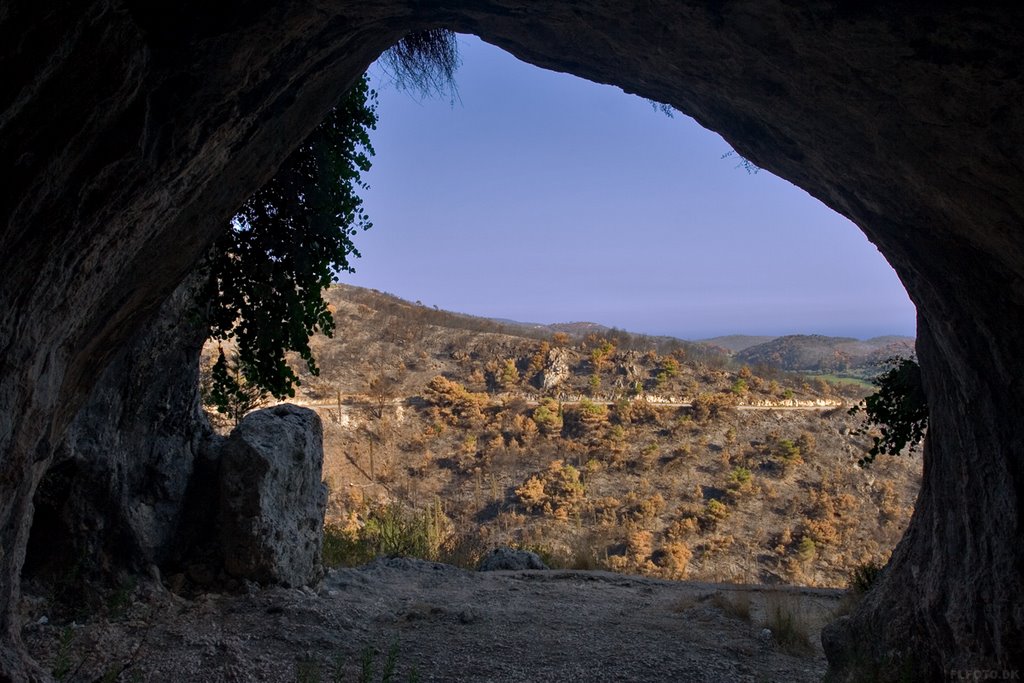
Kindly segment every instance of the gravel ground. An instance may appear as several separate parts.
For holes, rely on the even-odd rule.
[[[820,680],[826,668],[817,634],[839,605],[841,592],[835,590],[721,585],[665,581],[601,572],[569,571],[473,572],[417,559],[382,559],[360,568],[329,571],[318,590],[271,588],[240,595],[207,594],[190,601],[168,592],[158,584],[139,587],[123,617],[70,625],[48,623],[43,599],[26,598],[24,638],[34,657],[63,681],[325,681],[383,681],[389,651],[394,653],[394,681],[491,681],[495,682],[570,681],[802,682]],[[809,646],[778,643],[785,629],[765,632],[767,614],[781,611],[807,628]],[[362,671],[367,661],[375,670],[371,680]]]

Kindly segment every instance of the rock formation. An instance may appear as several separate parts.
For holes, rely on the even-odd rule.
[[[319,417],[311,410],[286,404],[248,414],[232,433],[221,450],[219,472],[220,492],[217,522],[219,543],[227,572],[233,576],[263,583],[274,583],[290,586],[304,586],[320,578],[324,517],[328,491],[322,480],[323,450],[323,432]]]
[[[35,496],[35,512],[25,569],[28,575],[61,576],[76,568],[80,582],[108,584],[119,570],[145,570],[151,565],[161,566],[174,559],[183,533],[187,493],[193,484],[194,464],[206,454],[215,451],[217,440],[201,410],[198,386],[199,356],[206,334],[205,326],[196,323],[195,278],[188,279],[165,303],[155,320],[119,350],[68,429]]]
[[[479,564],[478,571],[521,570],[545,570],[549,568],[535,552],[504,547],[494,549],[483,558]]]
[[[569,377],[570,371],[566,350],[557,348],[550,351],[544,366],[538,376],[539,387],[543,390],[547,390],[552,389]]]
[[[911,678],[932,681],[952,670],[1024,669],[1024,501],[1024,396],[1019,386],[1024,373],[1024,239],[1024,73],[1019,67],[1024,40],[1024,8],[933,3],[908,6],[830,1],[808,5],[771,0],[727,2],[529,2],[509,0],[229,3],[117,1],[46,3],[13,0],[0,9],[0,154],[4,192],[0,201],[0,616],[0,679],[26,680],[39,674],[21,649],[15,605],[37,485],[102,371],[183,279],[236,206],[263,181],[377,55],[406,31],[442,25],[475,34],[538,66],[566,71],[671,104],[719,133],[747,159],[793,182],[855,222],[893,265],[919,310],[918,351],[932,413],[923,486],[915,518],[880,583],[857,612],[829,636],[829,654],[837,671],[863,662],[885,662],[890,677],[907,667]]]
[[[199,323],[196,293],[197,277],[190,277],[166,302],[155,319],[117,353],[71,425],[39,487],[23,575],[59,585],[62,599],[86,601],[100,589],[116,586],[123,572],[151,572],[153,566],[169,574],[182,571],[197,584],[223,583],[230,577],[268,584],[304,586],[319,578],[326,490],[322,480],[322,431],[316,413],[287,405],[249,414],[227,438],[214,435],[200,406],[198,374],[200,352],[207,328]]]

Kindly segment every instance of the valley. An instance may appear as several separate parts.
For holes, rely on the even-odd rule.
[[[722,582],[845,587],[855,568],[884,564],[908,522],[920,480],[920,456],[883,457],[867,470],[855,465],[871,442],[846,410],[866,393],[865,385],[784,371],[767,363],[743,363],[742,353],[759,347],[792,348],[793,338],[770,338],[735,352],[712,345],[636,335],[595,325],[562,326],[558,329],[478,318],[431,309],[370,290],[336,284],[327,295],[339,327],[334,339],[313,339],[320,376],[304,375],[295,403],[314,407],[324,421],[325,477],[330,489],[325,560],[355,566],[390,548],[387,537],[415,536],[414,554],[471,568],[488,549],[505,544],[535,551],[552,567],[608,570],[660,578]],[[855,372],[860,359],[845,351],[846,366],[832,371]],[[886,342],[883,352],[867,351],[869,365],[894,349]],[[810,338],[822,349],[825,338]]]

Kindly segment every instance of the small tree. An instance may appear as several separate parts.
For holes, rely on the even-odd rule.
[[[339,273],[352,270],[348,259],[359,256],[350,238],[371,225],[357,191],[366,187],[360,175],[368,170],[373,152],[368,131],[376,127],[376,95],[365,76],[356,83],[314,132],[284,161],[273,178],[244,203],[213,250],[207,263],[209,275],[199,308],[208,327],[210,339],[236,341],[243,378],[276,397],[293,396],[298,377],[284,357],[288,350],[297,352],[313,375],[319,374],[308,340],[317,330],[331,337],[335,322],[321,294]],[[457,44],[452,31],[437,29],[410,34],[383,56],[400,84],[411,85],[426,93],[453,85],[452,76],[458,65]],[[221,345],[218,350],[213,395],[216,401],[239,391]]]
[[[203,365],[200,372],[200,393],[203,406],[225,416],[231,425],[237,425],[247,413],[266,404],[267,392],[260,386],[247,380],[242,363],[237,353],[233,353],[223,364]]]
[[[546,436],[554,436],[561,433],[563,426],[563,421],[560,408],[557,403],[552,399],[548,398],[535,408],[532,414],[532,419],[536,424],[540,432]]]
[[[898,455],[906,449],[912,452],[924,438],[928,423],[928,408],[919,365],[913,358],[895,358],[887,360],[888,369],[873,380],[878,390],[850,409],[848,414],[853,415],[864,412],[864,424],[856,433],[865,434],[872,426],[880,429],[880,435],[873,437],[873,445],[858,463],[862,467],[870,465],[879,454]]]
[[[514,359],[507,359],[501,368],[499,380],[501,387],[506,390],[512,389],[520,383],[520,374],[518,370]]]
[[[615,346],[611,341],[602,338],[596,342],[596,346],[591,350],[590,359],[593,370],[595,374],[599,373],[615,352]]]

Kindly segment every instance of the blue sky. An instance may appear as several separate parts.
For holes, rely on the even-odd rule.
[[[456,76],[459,99],[424,99],[388,86],[383,72],[371,68],[371,77],[379,93],[379,125],[373,137],[376,154],[364,197],[374,228],[355,237],[362,256],[343,281],[459,312],[544,323],[588,320],[639,332],[695,339],[724,334],[818,333],[860,337],[914,333],[914,309],[895,273],[856,227],[795,186],[764,171],[750,176],[731,158],[721,159],[731,149],[720,137],[679,114],[670,119],[642,99],[613,88],[530,66],[475,38],[459,36],[463,64]]]

